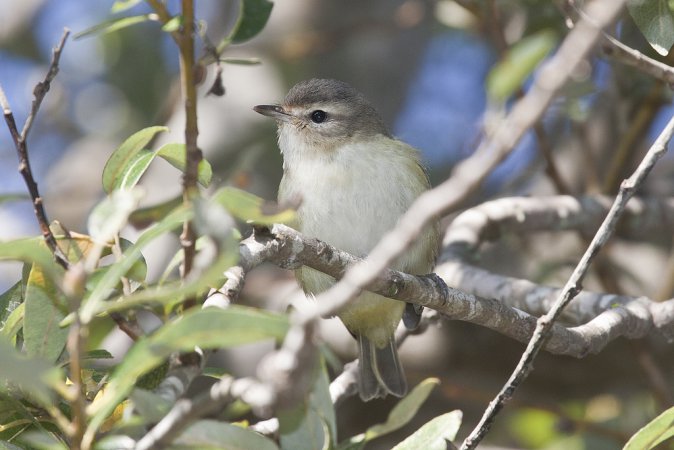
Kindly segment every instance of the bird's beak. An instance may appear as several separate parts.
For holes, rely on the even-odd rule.
[[[289,121],[292,116],[284,110],[283,106],[277,105],[258,105],[253,108],[255,112],[273,118],[277,120],[285,121]]]

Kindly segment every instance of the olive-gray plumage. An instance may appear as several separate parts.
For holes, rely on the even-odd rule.
[[[277,119],[280,146],[284,161],[284,174],[279,189],[279,202],[300,201],[297,227],[307,236],[317,238],[357,256],[365,257],[386,232],[393,228],[414,200],[430,186],[419,161],[418,152],[412,147],[391,137],[379,114],[364,96],[346,83],[337,80],[311,79],[297,84],[288,93],[281,105],[261,105],[254,108],[257,112]],[[406,393],[407,386],[398,356],[393,336],[405,309],[404,303],[366,291],[337,314],[359,343],[359,394],[364,401],[390,393],[400,397]],[[438,228],[434,226],[425,230],[415,244],[395,262],[394,268],[414,274],[428,273],[432,268],[438,245]],[[297,271],[297,279],[306,292],[317,294],[329,288],[335,282],[333,278],[306,266]]]

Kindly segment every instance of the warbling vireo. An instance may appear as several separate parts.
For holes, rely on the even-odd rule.
[[[324,79],[313,79],[296,84],[289,92],[281,105],[260,105],[253,108],[256,112],[276,119],[278,126],[278,143],[283,156],[283,177],[279,187],[279,202],[301,201],[297,212],[300,231],[309,237],[314,237],[363,258],[377,243],[384,234],[395,226],[399,218],[422,192],[429,188],[429,182],[420,162],[417,150],[391,136],[376,110],[359,92],[344,82]],[[363,292],[358,298],[343,309],[338,315],[349,331],[359,340],[359,392],[362,400],[388,395],[403,396],[407,390],[407,384],[399,361],[393,335],[405,311],[405,325],[415,322],[415,307],[373,293]],[[438,247],[438,228],[434,226],[427,229],[410,249],[397,260],[393,268],[413,274],[424,274],[431,271]],[[336,282],[333,278],[308,267],[303,267],[295,273],[304,291],[313,294],[323,292]]]

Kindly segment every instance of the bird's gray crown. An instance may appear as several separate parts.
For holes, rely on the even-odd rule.
[[[332,79],[309,79],[298,83],[289,91],[284,100],[284,106],[304,108],[315,106],[319,107],[329,105],[342,106],[349,113],[340,117],[340,120],[345,127],[342,133],[351,134],[355,131],[367,134],[379,134],[390,135],[381,118],[375,109],[363,95],[347,83]]]

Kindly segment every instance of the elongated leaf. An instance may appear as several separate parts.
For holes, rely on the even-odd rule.
[[[105,198],[94,208],[89,217],[88,222],[88,228],[93,240],[99,243],[106,243],[111,241],[120,231],[126,224],[129,216],[137,206],[141,198],[142,194],[139,190],[115,190],[109,196]]]
[[[111,13],[115,14],[129,9],[139,4],[143,0],[116,0],[113,4],[111,8]]]
[[[23,323],[25,311],[25,302],[19,305],[8,317],[1,331],[3,335],[13,343],[14,343],[14,339],[19,331],[23,327]]]
[[[490,99],[501,102],[505,100],[515,92],[531,74],[537,66],[556,44],[557,40],[555,32],[548,30],[543,30],[520,41],[508,50],[504,58],[492,69],[487,78],[487,91]]]
[[[30,196],[28,194],[22,193],[7,193],[3,194],[0,194],[0,204],[7,202],[20,201],[26,201],[30,200]]]
[[[25,262],[32,266],[33,263],[39,265],[47,276],[54,281],[60,280],[64,272],[62,268],[55,263],[52,254],[47,248],[42,239],[30,238],[25,238],[4,242],[0,242],[0,260],[12,260]]]
[[[270,439],[260,434],[242,427],[226,423],[213,420],[202,420],[195,423],[185,430],[175,441],[176,446],[170,448],[188,448],[240,450],[278,450],[277,445]]]
[[[228,58],[223,58],[222,57],[221,62],[228,64],[239,65],[257,65],[261,64],[261,60],[257,58],[232,58],[226,57]]]
[[[62,311],[65,307],[65,299],[50,280],[45,277],[41,267],[33,265],[27,282],[23,329],[26,351],[29,356],[37,356],[54,363],[64,349],[69,329],[58,326],[65,315]]]
[[[662,413],[634,434],[623,448],[623,450],[648,450],[654,448],[659,444],[666,440],[671,439],[674,434],[674,407],[671,407]]]
[[[44,431],[29,431],[21,436],[21,442],[30,445],[30,448],[41,450],[68,450],[68,447],[61,441],[52,434]]]
[[[629,0],[627,3],[628,9],[631,15],[638,27],[649,43],[659,54],[664,56],[668,54],[674,42],[674,15],[669,6],[668,0]]]
[[[0,392],[6,392],[10,385],[17,386],[20,390],[43,404],[51,402],[49,388],[44,376],[49,372],[50,368],[49,364],[44,361],[33,358],[27,358],[17,352],[8,342],[4,337],[0,335],[0,366],[0,381]]]
[[[158,133],[169,129],[162,126],[154,126],[143,129],[137,132],[131,136],[117,149],[113,153],[108,160],[103,171],[103,187],[106,192],[109,193],[116,189],[120,188],[121,184],[126,177],[128,172],[133,169],[139,153],[143,151],[145,147],[154,137]]]
[[[217,191],[213,196],[214,200],[228,210],[229,213],[236,218],[246,222],[264,225],[270,225],[274,223],[290,223],[294,221],[296,217],[295,211],[291,209],[279,210],[274,207],[268,207],[263,199],[245,191],[230,187],[226,187]],[[268,209],[271,211],[264,211]]]
[[[240,0],[240,13],[238,21],[233,31],[230,36],[231,42],[236,43],[241,43],[252,38],[260,32],[266,24],[271,14],[273,3],[268,0]]]
[[[151,20],[152,16],[148,14],[134,16],[114,18],[108,20],[75,34],[74,39],[80,39],[80,38],[96,34],[104,34],[116,31],[133,25]]]
[[[93,316],[101,311],[103,302],[110,294],[112,290],[123,276],[128,273],[142,256],[141,252],[143,248],[156,238],[170,231],[179,227],[192,216],[191,212],[183,208],[178,208],[163,220],[147,230],[139,237],[135,244],[125,251],[121,260],[114,263],[107,268],[104,276],[99,280],[82,307],[81,312],[81,319],[83,323],[87,323],[92,320]]]
[[[173,32],[179,30],[182,25],[183,21],[184,20],[182,15],[177,15],[170,19],[167,23],[162,26],[162,30],[166,32]]]
[[[137,341],[123,361],[114,371],[103,395],[91,405],[92,418],[89,432],[97,430],[116,405],[126,397],[133,387],[138,377],[162,363],[172,353],[178,351],[191,351],[197,346],[204,349],[228,347],[268,339],[281,339],[287,331],[288,325],[286,316],[238,306],[232,306],[225,310],[210,308],[188,312],[183,317],[163,326],[151,337]]]
[[[161,220],[167,216],[172,211],[178,207],[183,202],[181,194],[179,196],[161,203],[147,207],[138,209],[133,212],[129,218],[129,223],[139,229],[145,228],[153,223]]]
[[[157,150],[157,155],[161,157],[171,164],[174,167],[184,172],[186,167],[186,152],[184,144],[176,143],[171,143],[163,146]],[[208,187],[212,178],[212,169],[210,164],[207,160],[202,158],[198,166],[198,181],[203,187]]]
[[[455,438],[461,424],[463,412],[456,410],[436,417],[428,422],[399,444],[395,446],[393,450],[415,450],[419,449],[432,450],[446,450],[448,448],[448,442],[452,442]]]

